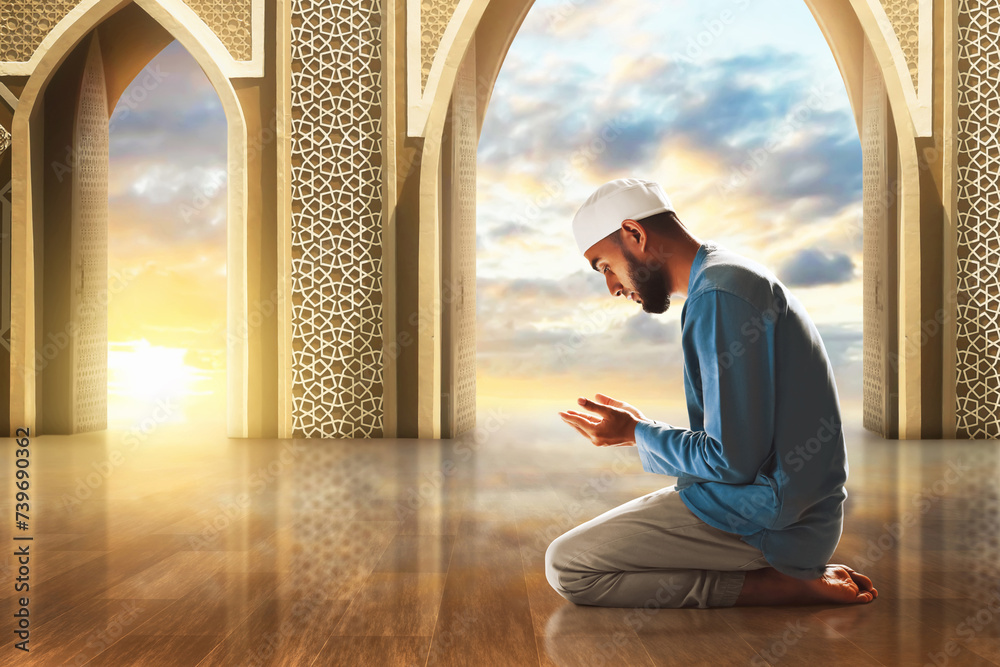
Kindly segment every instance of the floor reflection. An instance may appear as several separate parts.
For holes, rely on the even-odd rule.
[[[942,441],[884,441],[860,429],[859,415],[847,415],[850,469],[845,531],[834,559],[870,575],[879,590],[879,600],[862,608],[835,607],[636,610],[575,607],[550,590],[542,569],[545,548],[555,536],[625,501],[673,483],[674,479],[644,473],[634,449],[596,449],[561,422],[554,409],[535,413],[482,409],[478,431],[447,441],[387,440],[230,440],[183,426],[162,425],[139,442],[117,431],[66,438],[40,437],[32,441],[31,653],[16,658],[23,664],[303,665],[316,664],[443,665],[873,664],[1000,664],[999,443]],[[0,559],[4,580],[13,581],[18,566],[10,551]],[[7,619],[17,610],[17,595],[8,587]],[[4,458],[8,480],[14,464],[12,446]],[[0,535],[13,543],[10,522],[3,523]],[[0,501],[12,514],[13,492]]]

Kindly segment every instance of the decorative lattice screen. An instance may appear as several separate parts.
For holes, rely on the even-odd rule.
[[[57,24],[78,4],[80,0],[1,0],[0,5],[0,62],[28,62],[42,41]],[[251,60],[252,0],[184,0],[215,33],[236,61]]]
[[[295,437],[355,438],[382,437],[382,280],[381,247],[382,208],[381,3],[347,0],[326,3],[292,0],[292,138],[292,225],[293,433]]]
[[[27,62],[45,37],[58,22],[74,7],[78,4],[80,0],[4,0],[0,5],[0,61],[13,62]]]
[[[107,429],[107,376],[108,204],[109,138],[109,120],[104,72],[101,55],[95,35],[84,73],[74,132],[73,197],[72,292],[70,297],[75,309],[72,316],[78,327],[74,345],[74,433]]]
[[[893,27],[905,57],[908,69],[913,81],[914,89],[919,90],[918,81],[919,53],[919,29],[920,13],[919,0],[882,0],[883,7]]]
[[[1000,338],[1000,251],[1000,210],[997,205],[1000,198],[1000,132],[996,123],[1000,110],[1000,70],[994,62],[1000,50],[1000,27],[995,0],[959,0],[959,52],[958,221],[958,260],[957,373],[956,387],[957,409],[957,435],[962,438],[991,439],[1000,437],[1000,415],[996,407],[997,392],[1000,388],[1000,358],[997,351]]]
[[[470,49],[458,73],[453,95],[452,118],[454,126],[452,197],[452,248],[454,289],[448,291],[452,299],[453,335],[452,340],[455,348],[451,353],[454,366],[455,418],[453,438],[475,428],[476,412],[476,205],[478,127],[478,110],[474,48]]]
[[[240,61],[249,61],[252,57],[252,0],[184,0],[213,31],[220,39],[235,60]]]
[[[446,29],[458,5],[459,0],[421,0],[420,4],[421,12],[421,90],[426,86],[431,68]]]
[[[864,59],[864,83],[862,145],[864,184],[863,189],[863,249],[864,257],[863,290],[864,353],[863,360],[863,421],[866,429],[886,437],[885,390],[887,379],[885,375],[885,332],[887,287],[884,272],[880,270],[886,242],[887,212],[885,193],[889,191],[886,164],[887,101],[885,85],[877,60],[866,40]]]

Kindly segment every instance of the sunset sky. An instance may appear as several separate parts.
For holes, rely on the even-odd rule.
[[[841,399],[856,402],[861,388],[861,216],[862,178],[860,142],[843,83],[826,42],[804,3],[784,0],[671,2],[539,1],[530,12],[507,57],[493,94],[479,145],[478,211],[478,335],[480,403],[488,396],[550,400],[571,408],[576,395],[603,392],[635,403],[684,403],[679,298],[664,315],[648,315],[635,303],[611,297],[602,276],[592,271],[572,240],[571,221],[576,210],[598,185],[621,176],[660,181],[685,224],[699,238],[712,240],[769,266],[801,300],[816,322],[836,368]]]
[[[571,405],[576,395],[604,392],[641,405],[683,405],[679,298],[664,315],[646,315],[637,304],[609,296],[603,279],[590,269],[573,242],[569,224],[577,208],[598,185],[614,178],[637,177],[660,181],[690,231],[770,266],[804,303],[820,330],[835,367],[842,401],[858,402],[861,384],[861,148],[846,94],[831,52],[804,3],[784,0],[702,0],[695,2],[541,0],[532,8],[505,61],[485,121],[479,149],[477,246],[479,401]],[[157,89],[135,97],[127,91],[112,118],[110,272],[111,422],[122,426],[133,422],[159,397],[190,395],[176,420],[224,412],[226,123],[217,95],[189,55],[175,42],[154,60],[166,77]],[[148,368],[161,368],[164,382],[150,384]]]
[[[111,117],[110,168],[109,301],[109,423],[123,428],[141,421],[158,399],[179,399],[170,419],[180,421],[224,415],[224,396],[226,301],[226,122],[219,98],[198,65],[176,41],[155,58],[147,67],[158,67],[164,78],[154,90],[141,89],[142,74],[122,98]]]

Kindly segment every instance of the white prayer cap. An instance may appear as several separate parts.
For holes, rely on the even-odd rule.
[[[654,182],[630,178],[613,180],[603,185],[592,194],[577,212],[572,224],[574,234],[581,254],[613,232],[621,228],[621,223],[626,219],[638,220],[655,214],[674,210],[672,204],[660,185]]]

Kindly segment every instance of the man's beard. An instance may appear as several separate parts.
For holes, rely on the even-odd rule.
[[[670,306],[670,291],[665,283],[665,278],[660,272],[644,269],[635,256],[627,249],[623,247],[623,253],[628,264],[628,275],[631,282],[645,312],[658,314],[666,312]]]

